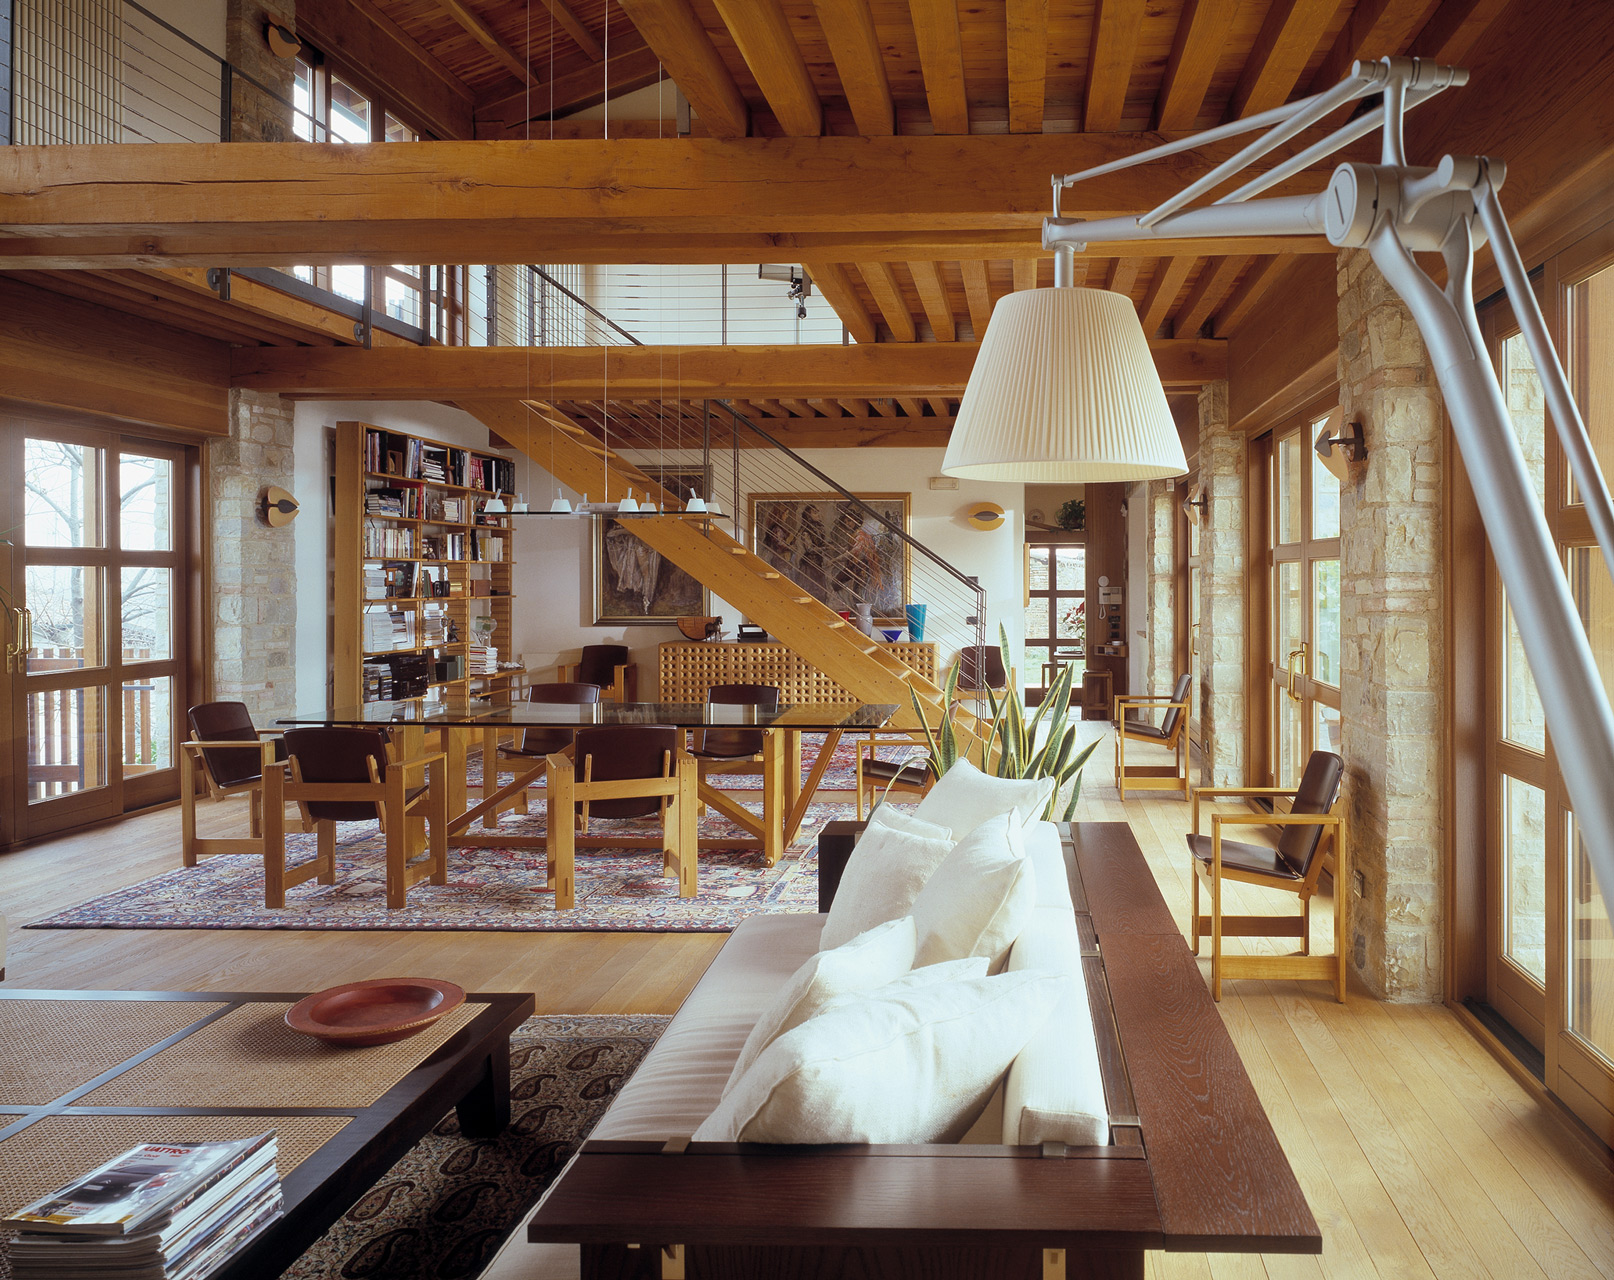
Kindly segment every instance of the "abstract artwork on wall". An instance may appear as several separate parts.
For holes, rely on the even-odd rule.
[[[632,522],[600,518],[593,520],[593,592],[595,625],[620,624],[670,625],[682,617],[710,613],[710,596],[698,581],[631,533]],[[665,488],[682,495],[692,490],[705,492],[704,473],[698,468],[643,468]]]
[[[883,520],[834,493],[757,493],[750,496],[750,527],[753,546],[761,558],[835,610],[849,610],[861,603],[872,604],[875,615],[901,619],[909,591],[909,557],[907,545],[893,528],[909,533],[910,494],[904,493],[868,493],[855,495]]]

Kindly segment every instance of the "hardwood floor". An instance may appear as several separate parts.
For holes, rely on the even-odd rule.
[[[1342,1007],[1322,982],[1228,982],[1220,1009],[1326,1236],[1322,1257],[1150,1254],[1148,1274],[1159,1278],[1336,1277],[1603,1277],[1614,1280],[1614,1173],[1505,1070],[1444,1006],[1382,1004],[1358,990]],[[480,990],[533,990],[540,1012],[672,1012],[722,943],[721,935],[680,935],[91,930],[29,931],[18,927],[52,910],[178,866],[177,807],[0,854],[0,909],[12,923],[6,987],[300,990],[385,974],[428,973]],[[1109,783],[1109,748],[1094,754],[1079,818],[1130,821],[1176,918],[1186,921],[1191,883],[1183,841],[1189,806],[1175,799],[1137,797],[1121,805]],[[231,834],[245,817],[238,801],[201,808],[202,834]],[[1258,889],[1234,886],[1229,911],[1287,910]],[[1326,949],[1332,926],[1329,903],[1314,912],[1314,942]]]

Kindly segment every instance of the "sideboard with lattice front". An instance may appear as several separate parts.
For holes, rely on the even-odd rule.
[[[825,702],[854,702],[859,700],[828,675],[782,644],[730,642],[670,642],[659,645],[659,700],[666,702],[704,702],[711,686],[722,684],[761,684],[779,687],[781,702],[794,705]],[[926,642],[897,642],[882,646],[926,679],[936,681],[936,645]]]

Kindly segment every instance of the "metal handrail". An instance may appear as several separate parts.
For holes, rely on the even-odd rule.
[[[641,346],[645,344],[615,321],[597,308],[556,280],[540,267],[530,264],[529,269],[547,284],[634,345]]]

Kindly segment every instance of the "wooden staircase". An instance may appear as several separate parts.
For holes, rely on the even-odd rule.
[[[634,519],[630,528],[640,539],[726,601],[732,603],[803,659],[824,671],[862,702],[896,704],[895,727],[917,727],[909,692],[916,694],[933,728],[940,720],[943,691],[850,625],[834,611],[712,523],[666,516]],[[600,501],[617,501],[632,491],[663,504],[682,505],[680,497],[664,493],[644,472],[602,445],[592,434],[543,401],[459,401],[457,405],[574,490]],[[965,707],[954,709],[954,727],[963,740],[987,728]]]

